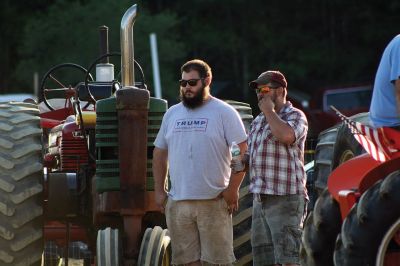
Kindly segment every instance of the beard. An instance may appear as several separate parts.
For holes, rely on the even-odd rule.
[[[185,107],[189,108],[190,109],[194,109],[202,105],[204,101],[205,91],[205,87],[204,85],[196,92],[192,94],[194,94],[192,98],[191,96],[190,98],[185,95],[182,89],[180,91],[180,99]]]

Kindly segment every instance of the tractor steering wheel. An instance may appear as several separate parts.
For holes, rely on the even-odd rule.
[[[96,102],[98,102],[97,101],[91,92],[89,84],[89,82],[94,81],[91,77],[90,72],[96,66],[99,61],[106,57],[119,56],[121,56],[121,53],[117,52],[110,52],[112,53],[107,53],[102,55],[99,57],[91,64],[86,73],[85,80],[85,86],[91,101]],[[141,86],[146,89],[147,89],[145,84],[146,84],[144,73],[141,66],[140,65],[135,59],[134,61],[134,66],[139,70],[141,78],[140,86]],[[117,80],[113,80],[115,81],[112,81],[112,93],[114,94],[116,90],[120,88],[119,82]],[[121,75],[120,74],[119,72],[117,76]],[[79,95],[79,90],[78,93]]]
[[[65,98],[65,106],[66,106],[71,97],[76,97],[76,85],[82,80],[79,76],[83,74],[87,74],[87,70],[80,65],[73,63],[62,63],[51,68],[44,76],[41,82],[40,91],[40,97],[39,101],[43,101],[48,108],[52,111],[56,109],[49,103],[48,94],[56,94],[56,96],[62,96],[60,98]],[[90,74],[85,76],[85,80],[93,80],[93,78]],[[71,69],[78,72],[78,77],[71,71]],[[48,86],[52,84],[57,86],[57,88],[52,88]],[[91,103],[88,103],[84,108],[88,106]]]

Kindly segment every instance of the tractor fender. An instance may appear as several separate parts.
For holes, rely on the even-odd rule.
[[[339,202],[339,195],[340,191],[349,190],[356,191],[361,194],[365,192],[369,188],[378,180],[382,179],[390,173],[398,169],[398,166],[400,162],[400,157],[395,158],[382,163],[373,159],[370,155],[366,153],[353,158],[343,163],[332,172],[328,180],[328,189],[332,196]]]

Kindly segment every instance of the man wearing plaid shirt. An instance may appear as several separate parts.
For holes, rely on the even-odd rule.
[[[254,194],[252,224],[252,235],[253,265],[299,265],[299,250],[306,202],[308,198],[306,188],[306,176],[304,168],[304,148],[308,127],[307,119],[302,111],[293,107],[290,102],[286,101],[287,89],[287,80],[280,71],[266,71],[255,80],[249,83],[250,88],[256,90],[259,108],[261,112],[254,120],[250,128],[248,139],[248,150],[244,160],[250,172],[250,192]]]

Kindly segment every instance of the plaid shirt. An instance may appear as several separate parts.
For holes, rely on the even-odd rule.
[[[296,139],[294,143],[289,145],[279,142],[273,135],[263,113],[260,113],[253,121],[250,128],[248,140],[248,153],[250,157],[249,166],[250,164],[250,192],[255,193],[275,195],[304,194],[307,198],[306,183],[306,176],[304,168],[304,148],[308,127],[307,120],[303,112],[298,109],[293,107],[288,101],[278,114],[280,118],[288,123],[294,130]]]

